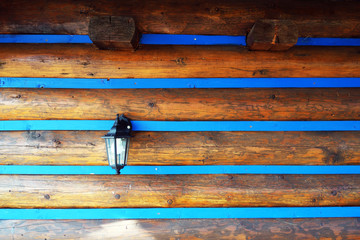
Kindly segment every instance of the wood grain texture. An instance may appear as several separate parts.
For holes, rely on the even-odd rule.
[[[291,21],[287,20],[262,19],[257,21],[256,22],[249,33],[246,38],[246,42],[249,49],[254,50],[284,51],[289,49],[294,46],[297,42],[298,38],[298,32],[297,25]]]
[[[360,47],[315,47],[307,46],[291,48],[289,51],[283,52],[249,51],[246,47],[234,46],[171,46],[147,45],[135,52],[99,51],[96,47],[88,44],[0,44],[0,77],[54,77],[62,78],[66,77],[83,78],[183,78],[244,77],[360,77],[359,67],[360,57]]]
[[[256,0],[250,1],[244,0],[240,1],[236,0],[223,1],[209,0],[186,0],[180,1],[176,0],[124,1],[100,0],[96,1],[88,0],[71,1],[71,0],[54,1],[38,0],[29,2],[25,0],[15,0],[11,1],[0,1],[0,33],[16,33],[87,34],[90,16],[105,15],[130,16],[134,18],[138,24],[141,32],[148,33],[195,34],[242,35],[246,35],[256,20],[265,18],[272,19],[285,19],[292,20],[298,25],[300,36],[305,37],[360,37],[360,4],[357,0],[337,1],[326,0],[316,1],[286,0]]]
[[[360,131],[353,132],[134,132],[131,140],[129,152],[128,165],[270,165],[360,165]],[[0,132],[0,164],[7,165],[108,165],[104,141],[101,137],[107,133],[105,131],[20,131],[18,132]]]
[[[183,207],[250,207],[287,206],[291,207],[310,206],[358,206],[360,202],[360,175],[238,175],[234,174],[222,175],[196,175],[56,175],[0,175],[0,207],[5,208],[100,208]]]
[[[306,89],[129,89],[95,90],[73,89],[0,89],[0,120],[60,119],[76,119],[113,120],[117,113],[122,113],[132,120],[220,120],[324,120],[360,120],[360,88],[328,88],[314,89]]]
[[[176,239],[210,239],[214,240],[223,239],[268,239],[285,240],[292,239],[296,240],[321,239],[341,239],[354,240],[359,238],[360,234],[360,218],[322,218],[320,219],[224,219],[166,220],[0,220],[0,238],[5,239],[42,239],[84,239],[89,240],[96,239],[145,239],[149,240]]]
[[[132,17],[118,16],[95,16],[90,19],[89,28],[89,36],[91,40],[99,49],[108,50],[123,50],[132,51],[138,47],[140,38],[139,33],[136,27],[135,21]]]

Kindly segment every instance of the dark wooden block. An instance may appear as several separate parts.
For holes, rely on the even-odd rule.
[[[266,19],[257,21],[252,28],[247,37],[247,46],[252,50],[260,50],[279,51],[283,51],[287,50],[296,44],[298,37],[298,30],[297,25],[292,22],[288,20],[278,20]]]
[[[93,42],[99,49],[112,50],[135,50],[138,46],[140,37],[134,20],[132,17],[118,16],[95,16],[90,19],[89,28],[89,34],[90,38]]]

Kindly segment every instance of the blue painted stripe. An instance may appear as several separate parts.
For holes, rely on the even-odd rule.
[[[360,38],[298,38],[297,46],[360,46]]]
[[[217,166],[127,166],[121,170],[121,175],[148,175],[171,174],[250,174],[360,174],[360,166],[307,166],[285,165],[278,166],[274,165],[219,165]],[[40,174],[63,175],[61,174],[74,175],[84,175],[93,174],[97,175],[108,174],[115,174],[115,171],[108,166],[48,166],[26,165],[2,165],[0,168],[0,174],[23,174],[27,175]]]
[[[183,35],[161,34],[143,34],[140,43],[143,44],[169,45],[237,45],[246,46],[246,36],[221,36],[197,35]]]
[[[197,35],[183,35],[161,34],[143,34],[139,44],[173,45],[241,45],[246,46],[245,36],[219,36]],[[0,36],[0,43],[83,43],[93,43],[87,35],[37,35],[5,34]]]
[[[150,208],[141,209],[137,208],[121,209],[117,208],[107,209],[0,209],[0,219],[6,220],[9,219],[19,220],[32,219],[192,219],[201,218],[205,219],[218,218],[222,219],[231,218],[250,218],[254,219],[259,218],[324,218],[347,217],[360,217],[360,207],[260,207],[256,208]]]
[[[89,37],[90,36],[84,35],[55,35],[25,34],[0,34],[0,43],[53,43],[88,43],[92,44],[92,42]]]
[[[70,88],[93,89],[143,89],[166,88],[329,88],[360,87],[360,78],[169,78],[143,79],[96,79],[74,78],[12,78],[0,77],[0,88]]]
[[[246,37],[242,36],[206,35],[183,35],[161,34],[143,34],[140,43],[143,44],[170,45],[233,45],[246,46]],[[28,35],[4,34],[0,36],[0,43],[88,43],[93,43],[87,35]],[[301,46],[360,46],[360,38],[299,38],[296,45]]]
[[[134,131],[360,131],[360,121],[132,121]],[[8,121],[0,121],[0,131],[17,131],[40,130],[109,130],[113,124],[114,120],[12,120]]]

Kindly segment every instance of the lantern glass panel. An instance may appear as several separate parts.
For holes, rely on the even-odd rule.
[[[106,147],[107,151],[107,155],[109,164],[112,168],[115,168],[115,138],[105,138]]]
[[[127,162],[127,158],[129,145],[129,138],[116,138],[116,149],[117,161],[118,165],[123,166],[125,166]]]

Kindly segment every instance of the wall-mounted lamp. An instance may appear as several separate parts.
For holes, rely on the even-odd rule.
[[[130,140],[131,135],[132,127],[130,120],[123,115],[119,116],[117,113],[117,117],[113,126],[109,132],[101,138],[105,139],[107,154],[108,162],[111,167],[116,170],[117,174],[119,174],[121,169],[125,166],[127,162],[128,152]]]

